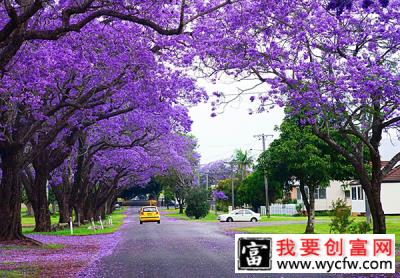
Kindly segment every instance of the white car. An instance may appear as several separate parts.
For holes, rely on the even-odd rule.
[[[238,210],[234,210],[227,214],[223,214],[218,216],[218,220],[222,222],[244,221],[256,222],[260,220],[261,218],[260,214],[248,209],[236,209]]]

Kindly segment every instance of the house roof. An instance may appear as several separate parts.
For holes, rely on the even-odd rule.
[[[394,168],[383,178],[383,182],[388,181],[400,181],[400,165]]]
[[[396,165],[383,179],[382,182],[400,182],[400,165]],[[355,180],[351,182],[350,181],[350,185],[358,185],[360,184],[359,181]],[[383,161],[381,162],[382,168],[386,166],[389,162],[390,161]]]

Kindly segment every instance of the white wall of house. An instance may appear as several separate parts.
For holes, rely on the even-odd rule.
[[[320,211],[327,210],[331,210],[332,208],[332,202],[334,202],[338,199],[346,200],[346,201],[350,206],[351,204],[351,200],[345,196],[345,191],[344,191],[342,186],[343,182],[337,181],[331,181],[329,186],[326,189],[326,199],[316,199],[316,210],[322,210]]]
[[[343,182],[337,181],[331,181],[329,185],[325,190],[326,194],[321,194],[321,191],[318,192],[315,201],[315,210],[318,211],[323,211],[330,210],[332,207],[332,202],[335,202],[338,198],[345,200],[349,204],[347,205],[351,205],[351,200],[345,196],[345,192],[342,187]],[[298,194],[298,202],[302,202],[301,194]]]
[[[381,200],[383,209],[386,214],[400,214],[400,199],[399,201],[400,193],[400,182],[388,182],[382,183],[381,192]],[[365,199],[365,195],[360,185],[352,186],[351,197],[352,195],[351,205],[352,203],[352,213],[365,213],[366,211]],[[362,193],[359,192],[362,190]]]
[[[351,209],[352,207],[352,213],[365,213],[366,211],[366,207],[365,200],[352,200]]]
[[[381,198],[383,209],[386,215],[387,214],[400,214],[400,182],[393,182],[389,183],[384,183],[382,184],[381,193]]]

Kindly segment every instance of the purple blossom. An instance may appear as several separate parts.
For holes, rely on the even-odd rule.
[[[217,200],[228,200],[228,195],[227,197],[223,191],[214,190],[213,193],[214,198]]]

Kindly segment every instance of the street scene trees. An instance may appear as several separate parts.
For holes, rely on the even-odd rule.
[[[312,126],[315,134],[347,159],[353,166],[366,193],[374,222],[374,233],[385,233],[385,218],[380,201],[381,183],[383,177],[390,172],[399,161],[400,155],[395,154],[383,168],[379,147],[383,133],[398,130],[398,74],[397,70],[398,38],[393,31],[397,29],[398,3],[394,1],[390,4],[392,8],[384,9],[372,1],[331,1],[332,7],[337,7],[340,15],[330,12],[322,1],[299,1],[267,3],[263,1],[252,1],[239,13],[236,6],[227,7],[230,11],[223,21],[218,20],[218,14],[213,15],[216,30],[229,26],[224,32],[205,37],[206,31],[197,34],[198,40],[203,45],[208,43],[219,46],[211,51],[203,47],[199,55],[204,58],[204,65],[214,71],[221,71],[238,79],[255,78],[259,80],[258,86],[266,84],[270,86],[268,92],[250,97],[250,102],[258,102],[255,111],[262,112],[274,105],[290,107],[293,115],[299,116],[302,124]],[[368,150],[372,171],[370,176],[365,163],[364,150]],[[338,131],[337,139],[331,136],[330,130]],[[351,149],[343,146],[343,142],[351,144]],[[348,8],[352,11],[343,14],[344,8]]]
[[[120,206],[142,201],[163,207],[160,212],[174,215],[178,220],[216,222],[221,214],[232,213],[255,215],[251,219],[262,222],[283,214],[304,219],[305,233],[319,233],[318,211],[327,214],[335,205],[328,203],[324,209],[317,209],[318,201],[336,181],[341,183],[341,189],[333,201],[351,217],[351,201],[360,201],[365,209],[354,212],[371,216],[372,232],[378,235],[393,232],[392,219],[385,210],[384,196],[396,194],[383,193],[383,183],[398,183],[400,157],[399,147],[390,146],[390,156],[383,151],[385,137],[398,142],[400,122],[399,58],[400,48],[400,0],[306,0],[278,1],[266,0],[123,1],[91,0],[73,1],[5,0],[0,2],[0,252],[3,244],[43,246],[47,244],[46,235],[75,235],[92,235],[100,229],[113,233],[123,224],[126,210],[116,211]],[[199,133],[196,123],[225,116],[231,107],[238,110],[229,123],[218,127],[228,136],[221,139],[213,133],[214,124],[203,124]],[[248,135],[238,121],[239,117],[253,117],[254,133]],[[262,150],[253,143],[244,142],[246,137],[262,139]],[[200,118],[194,110],[207,102]],[[282,213],[270,213],[273,206],[281,208]],[[207,132],[211,142],[206,142],[200,132]],[[114,230],[111,217],[119,217]],[[208,144],[215,149],[205,152],[203,147]],[[91,248],[100,250],[95,240]],[[266,135],[268,125],[274,133]]]
[[[58,167],[74,152],[77,156],[76,164],[71,167],[77,167],[70,197],[80,203],[73,206],[78,213],[85,200],[80,192],[87,192],[87,181],[84,188],[79,189],[85,176],[90,176],[89,161],[81,155],[89,149],[94,151],[87,156],[90,160],[98,152],[107,148],[132,148],[136,146],[144,147],[145,142],[160,141],[160,134],[183,132],[189,128],[185,114],[186,108],[172,103],[184,98],[186,102],[198,102],[203,96],[201,90],[196,90],[192,79],[183,76],[178,70],[168,70],[170,74],[165,76],[166,68],[159,64],[152,49],[147,46],[148,39],[139,40],[137,36],[141,31],[137,28],[116,23],[109,27],[96,21],[85,27],[85,32],[69,34],[54,42],[35,42],[31,48],[20,50],[21,57],[2,75],[3,127],[1,149],[2,160],[1,215],[0,219],[7,224],[0,229],[0,240],[22,239],[20,220],[20,190],[21,170],[25,168],[25,175],[33,177],[24,179],[26,191],[36,213],[37,223],[37,231],[48,231],[50,227],[45,195],[46,183],[51,173]],[[112,130],[115,134],[102,135],[94,133],[94,137],[90,137],[85,129]],[[116,136],[122,136],[120,142],[107,139]],[[163,142],[176,139],[171,138],[162,138]],[[160,78],[155,82],[149,81],[156,76]],[[161,117],[164,121],[157,120],[157,114]],[[124,122],[132,126],[123,126]],[[96,140],[103,136],[104,140]],[[157,128],[154,124],[160,124]]]
[[[315,192],[320,188],[326,188],[331,180],[346,181],[353,179],[354,175],[349,164],[341,156],[336,154],[326,143],[313,134],[310,127],[300,125],[294,118],[286,118],[280,127],[280,138],[275,140],[271,143],[270,148],[262,155],[261,159],[264,169],[269,172],[271,176],[279,176],[286,183],[298,183],[304,205],[306,209],[308,219],[305,233],[314,233],[315,215]]]

